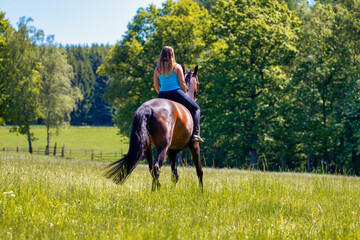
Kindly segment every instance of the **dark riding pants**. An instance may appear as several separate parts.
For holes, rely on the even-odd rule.
[[[182,104],[193,114],[198,110],[200,109],[196,102],[187,95],[180,89],[176,89],[178,90],[164,91],[160,91],[158,95],[158,98],[163,98],[171,100]]]

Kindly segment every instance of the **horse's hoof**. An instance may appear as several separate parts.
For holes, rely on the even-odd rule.
[[[179,177],[177,175],[172,175],[172,180],[175,185],[178,181],[179,179]]]

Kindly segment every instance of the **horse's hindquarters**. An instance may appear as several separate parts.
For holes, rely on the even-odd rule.
[[[193,128],[193,122],[192,117],[190,113],[187,108],[180,104],[176,102],[165,99],[158,98],[150,100],[143,104],[144,105],[150,107],[152,110],[152,115],[148,123],[148,128],[151,140],[155,146],[165,146],[171,149],[183,149],[187,145],[190,140],[192,134]]]

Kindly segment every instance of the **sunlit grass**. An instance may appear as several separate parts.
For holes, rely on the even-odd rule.
[[[106,163],[92,161],[70,160],[32,155],[0,153],[0,239],[226,239],[360,239],[360,179],[355,177],[284,173],[269,173],[234,170],[204,169],[204,193],[199,191],[195,168],[179,168],[180,180],[175,187],[171,181],[170,169],[164,166],[160,179],[162,186],[156,193],[151,193],[151,178],[146,165],[139,165],[123,186],[116,185],[103,177],[101,171]]]

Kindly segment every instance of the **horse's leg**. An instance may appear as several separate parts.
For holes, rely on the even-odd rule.
[[[152,184],[152,191],[155,191],[156,188],[158,183],[158,180],[155,173],[154,168],[153,158],[151,146],[150,146],[145,150],[144,154],[148,162],[149,168],[150,173],[153,179]]]
[[[165,147],[163,146],[157,148],[157,155],[155,164],[152,171],[153,177],[153,190],[160,187],[159,177],[163,161],[166,159],[166,154],[168,147],[168,146]]]
[[[197,175],[199,179],[199,183],[201,191],[203,190],[203,171],[201,166],[200,157],[200,147],[198,142],[191,142],[189,146],[189,150],[190,150],[195,167],[196,167]]]
[[[180,151],[181,150],[171,150],[171,148],[168,152],[168,154],[169,160],[171,164],[172,174],[172,181],[176,184],[178,181],[179,177],[178,177],[176,161],[177,156]]]
[[[153,166],[153,158],[151,146],[149,146],[144,152],[145,158],[147,159],[149,167],[150,174],[152,174]]]

